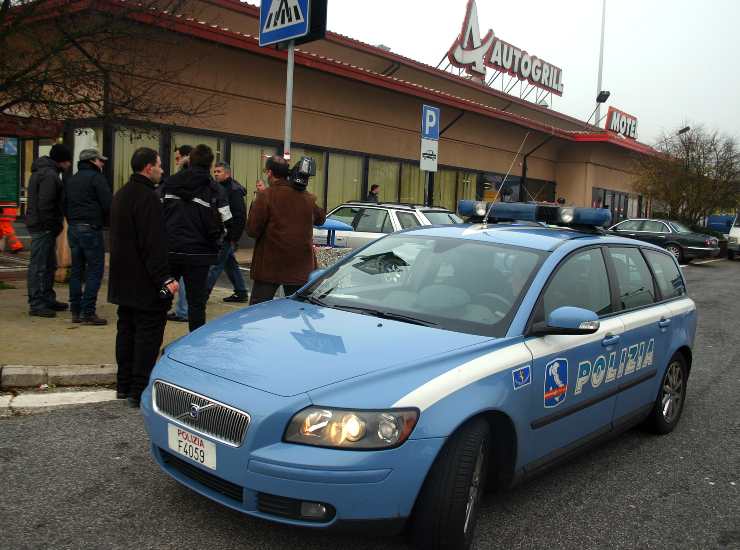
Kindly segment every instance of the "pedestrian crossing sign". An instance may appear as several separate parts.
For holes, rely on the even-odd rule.
[[[310,29],[310,19],[309,12],[311,0],[262,0],[260,10],[260,23],[259,42],[260,46],[266,46],[299,38],[308,34]]]

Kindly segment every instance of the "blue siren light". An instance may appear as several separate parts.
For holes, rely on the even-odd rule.
[[[611,223],[612,216],[609,210],[597,208],[571,207],[540,203],[514,203],[498,202],[491,204],[483,201],[461,200],[458,204],[458,212],[463,216],[483,218],[490,207],[489,219],[501,221],[527,221],[540,222],[551,225],[604,227]]]

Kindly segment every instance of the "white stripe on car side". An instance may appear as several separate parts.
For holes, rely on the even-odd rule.
[[[561,353],[576,347],[599,341],[609,333],[619,335],[625,331],[625,320],[628,324],[627,330],[632,330],[657,321],[664,315],[666,306],[670,306],[669,310],[671,316],[690,311],[695,308],[694,301],[687,299],[668,303],[603,320],[599,330],[594,334],[580,337],[568,336],[546,336],[541,338],[528,340],[526,344],[520,343],[496,350],[466,362],[451,369],[430,380],[404,396],[394,403],[391,407],[416,407],[423,411],[453,393],[485,378],[549,355]]]
[[[432,379],[409,393],[393,404],[393,407],[417,407],[423,411],[447,396],[467,386],[492,375],[504,371],[531,360],[531,354],[523,343],[518,343],[483,355],[462,364]]]

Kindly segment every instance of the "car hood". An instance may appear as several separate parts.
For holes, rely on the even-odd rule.
[[[246,308],[218,319],[168,346],[166,354],[172,360],[241,384],[282,396],[291,396],[382,369],[411,362],[487,341],[492,338],[448,331],[317,306],[291,299],[282,299]]]

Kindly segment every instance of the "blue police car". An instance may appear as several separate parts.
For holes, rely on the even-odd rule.
[[[492,204],[494,223],[419,228],[389,235],[357,251],[313,279],[294,296],[246,308],[216,320],[169,346],[154,369],[141,403],[154,458],[169,475],[195,491],[233,509],[273,521],[316,528],[368,524],[383,534],[405,526],[418,548],[469,548],[473,536],[479,503],[484,489],[511,486],[593,443],[640,423],[663,435],[677,426],[684,404],[697,316],[676,260],[660,247],[603,233],[596,228],[609,223],[609,211],[534,205]],[[461,209],[488,209],[471,203]]]

